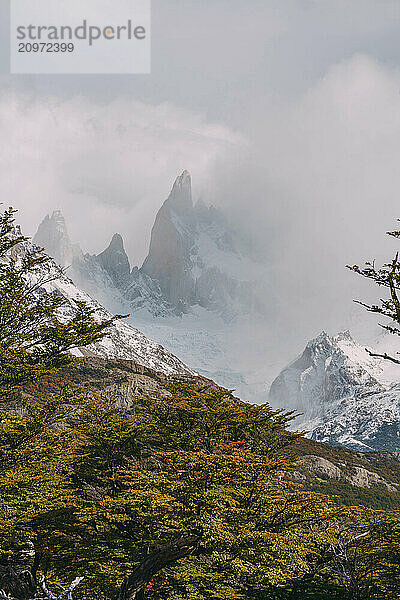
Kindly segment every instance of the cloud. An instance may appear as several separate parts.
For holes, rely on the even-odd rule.
[[[323,329],[333,332],[348,325],[362,311],[351,303],[354,298],[376,298],[379,292],[345,269],[345,265],[371,258],[386,260],[395,248],[395,241],[385,238],[384,232],[392,228],[399,216],[400,172],[397,165],[400,148],[400,72],[365,54],[358,53],[332,66],[300,95],[243,105],[240,134],[224,123],[212,123],[201,114],[169,104],[150,105],[130,100],[125,96],[103,103],[80,97],[65,99],[16,93],[0,98],[0,188],[3,202],[20,207],[23,224],[32,233],[44,213],[59,206],[68,218],[74,239],[90,250],[100,251],[114,231],[120,231],[126,239],[133,262],[138,263],[145,253],[154,216],[179,171],[192,170],[195,192],[206,201],[226,208],[241,231],[250,231],[255,247],[262,250],[267,279],[273,283],[275,313],[272,321],[257,329],[257,345],[249,325],[247,342],[260,349],[259,356],[278,356],[282,366],[300,350],[305,341]],[[262,337],[269,343],[263,354]],[[361,330],[353,324],[357,336]]]
[[[102,250],[113,231],[120,231],[126,239],[128,248],[135,262],[143,257],[155,212],[167,195],[175,177],[186,168],[192,171],[196,182],[200,185],[213,161],[241,145],[241,138],[227,127],[216,123],[208,123],[201,115],[166,104],[152,106],[122,97],[107,103],[101,103],[80,97],[62,99],[15,92],[2,94],[0,101],[0,192],[3,203],[13,205],[20,209],[20,221],[31,235],[45,213],[60,207],[68,220],[73,238],[81,242],[87,251]]]
[[[243,164],[225,168],[222,164],[213,172],[209,185],[214,201],[229,208],[243,228],[253,231],[253,238],[262,244],[269,277],[273,276],[277,310],[273,334],[269,323],[264,329],[265,337],[276,335],[276,345],[286,353],[299,351],[305,341],[323,329],[333,332],[341,327],[352,326],[356,335],[368,331],[364,319],[360,328],[357,321],[362,309],[352,303],[353,298],[377,299],[381,291],[346,270],[345,265],[375,258],[380,262],[390,258],[397,247],[392,239],[385,239],[385,232],[395,227],[399,217],[400,175],[398,160],[400,149],[400,75],[398,69],[390,69],[369,56],[359,54],[334,66],[301,97],[270,106],[266,111],[248,116],[246,131],[253,143]],[[373,315],[365,318],[374,323]]]

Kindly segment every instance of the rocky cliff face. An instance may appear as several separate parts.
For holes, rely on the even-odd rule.
[[[176,181],[168,198],[158,212],[152,232],[149,253],[143,264],[141,271],[159,283],[163,296],[174,308],[176,312],[185,312],[189,307],[197,305],[230,317],[237,312],[248,312],[257,281],[255,274],[257,267],[239,251],[232,232],[222,214],[213,207],[208,208],[200,201],[193,206],[190,175],[186,170]]]
[[[192,201],[191,180],[189,173],[185,171],[176,180],[169,196],[158,212],[152,230],[149,252],[143,264],[141,271],[152,279],[158,282],[164,297],[178,312],[184,311],[186,307],[194,303],[194,284],[191,272],[192,263],[191,252],[194,246],[194,236],[196,225]]]
[[[384,452],[360,452],[341,447],[335,447],[304,438],[299,441],[297,448],[298,461],[294,471],[288,477],[301,481],[307,488],[330,495],[341,497],[343,504],[354,505],[361,504],[381,509],[386,508],[398,508],[400,504],[400,463],[396,453]]]
[[[385,360],[371,358],[364,348],[354,341],[348,331],[333,337],[323,333],[308,343],[302,355],[282,371],[272,384],[270,392],[270,402],[275,406],[280,406],[303,413],[298,420],[298,426],[308,429],[312,439],[335,445],[340,444],[359,450],[385,450],[396,451],[400,449],[400,384],[400,368],[389,364]]]

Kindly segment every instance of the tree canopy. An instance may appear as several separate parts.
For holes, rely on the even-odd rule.
[[[62,316],[67,300],[57,293],[46,293],[45,286],[62,274],[62,270],[39,248],[31,244],[14,223],[14,209],[10,208],[0,215],[0,392],[4,393],[15,385],[42,377],[61,367],[72,363],[74,359],[70,351],[80,346],[86,346],[100,339],[114,319],[98,321],[95,317],[93,308],[78,300],[74,313],[70,316]]]

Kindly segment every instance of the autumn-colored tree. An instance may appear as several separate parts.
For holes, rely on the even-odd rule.
[[[10,499],[14,529],[30,544],[30,554],[20,555],[20,570],[37,579],[41,572],[52,585],[83,575],[82,593],[91,598],[199,600],[233,598],[264,600],[297,598],[314,599],[395,599],[400,591],[398,572],[400,540],[399,516],[360,508],[345,509],[323,495],[305,491],[301,485],[286,481],[287,472],[293,468],[290,449],[298,436],[285,430],[288,416],[264,406],[251,406],[234,399],[229,393],[211,385],[201,387],[181,383],[172,387],[160,397],[135,399],[129,410],[120,410],[116,396],[91,394],[74,398],[69,395],[55,408],[61,427],[51,429],[49,438],[41,437],[42,451],[27,464],[27,482],[36,474],[37,486],[22,508]],[[17,484],[25,484],[24,473],[10,471]],[[3,521],[2,540],[7,540],[7,527]]]
[[[347,508],[334,518],[319,524],[319,534],[313,554],[308,557],[303,574],[285,585],[275,597],[284,599],[305,598],[312,600],[395,600],[399,597],[400,585],[399,565],[400,557],[400,516],[398,511],[386,512],[374,510],[361,506]],[[326,536],[321,535],[324,529]]]
[[[292,468],[288,449],[298,436],[284,430],[289,417],[264,406],[252,406],[238,401],[225,391],[210,385],[201,389],[182,383],[160,398],[138,398],[129,414],[123,414],[112,399],[89,397],[85,408],[68,419],[71,438],[76,440],[70,469],[72,500],[62,509],[36,522],[35,543],[50,577],[72,578],[77,572],[85,577],[84,584],[96,593],[127,600],[164,598],[201,600],[210,599],[255,598],[301,574],[307,555],[314,551],[319,534],[317,524],[332,518],[341,510],[323,495],[307,492],[299,485],[285,481],[284,472]],[[35,523],[29,519],[29,527],[35,528]]]
[[[30,519],[65,502],[63,487],[64,475],[63,468],[66,445],[64,436],[56,433],[56,426],[60,427],[71,401],[70,394],[65,390],[36,404],[25,399],[18,391],[22,383],[32,382],[57,371],[60,367],[72,364],[75,359],[69,351],[79,346],[85,346],[100,339],[114,319],[99,322],[91,308],[82,302],[77,302],[74,310],[65,316],[66,299],[46,290],[46,286],[62,272],[41,249],[33,246],[14,224],[14,210],[10,208],[0,215],[0,451],[0,588],[6,589],[20,600],[31,596],[37,588],[35,563],[28,575],[18,569],[18,556],[27,554],[23,544],[31,544],[30,531],[21,525]]]

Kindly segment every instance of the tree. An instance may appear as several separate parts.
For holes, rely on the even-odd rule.
[[[379,303],[370,305],[360,301],[355,301],[359,304],[364,307],[370,312],[379,314],[390,320],[389,323],[379,323],[380,327],[392,334],[400,336],[400,300],[399,296],[400,286],[400,267],[399,254],[397,251],[392,260],[379,267],[376,266],[375,261],[370,261],[366,262],[364,268],[354,265],[353,266],[347,265],[347,268],[360,275],[375,282],[380,287],[386,288],[389,293],[389,297],[385,299],[381,299]],[[370,356],[382,358],[400,365],[399,359],[386,353],[382,354],[374,353],[367,349],[366,350]],[[387,232],[387,235],[400,239],[400,231]]]
[[[24,414],[17,423],[27,440],[16,452],[6,471],[0,470],[0,546],[13,551],[20,576],[37,585],[44,574],[50,585],[84,576],[81,592],[85,598],[109,598],[124,600],[263,600],[303,598],[310,600],[395,599],[400,591],[398,574],[400,538],[399,516],[360,508],[344,508],[326,496],[305,490],[300,484],[288,481],[287,474],[293,469],[292,448],[299,436],[285,429],[289,416],[266,406],[253,406],[238,401],[228,392],[210,384],[194,385],[181,380],[156,397],[136,397],[129,409],[120,410],[117,395],[89,393],[55,399],[53,407],[39,404],[31,415]],[[5,504],[8,508],[8,520],[1,511]],[[0,439],[0,451],[7,445],[6,439]],[[17,600],[33,597],[19,593]],[[49,427],[37,428],[47,421]]]
[[[94,310],[83,302],[77,302],[75,310],[71,316],[63,317],[67,303],[66,298],[45,291],[45,286],[62,274],[62,270],[39,248],[32,245],[14,224],[14,209],[10,208],[0,215],[0,396],[7,397],[12,389],[24,382],[35,380],[73,362],[74,358],[70,352],[74,348],[90,344],[102,338],[108,328],[117,317],[99,322],[95,317]]]
[[[41,249],[33,246],[14,224],[14,209],[10,208],[0,215],[0,398],[2,402],[0,417],[0,575],[1,587],[21,600],[34,594],[39,583],[36,577],[38,565],[34,563],[30,571],[21,570],[18,565],[19,557],[26,555],[23,544],[31,544],[32,530],[23,526],[28,520],[65,504],[67,490],[64,484],[68,452],[68,440],[61,424],[77,398],[66,389],[55,395],[41,398],[39,403],[30,401],[17,392],[22,384],[35,381],[58,371],[61,367],[73,364],[76,359],[69,353],[74,348],[87,345],[101,339],[116,317],[99,322],[91,308],[82,302],[77,302],[74,311],[65,317],[66,299],[46,291],[45,286],[63,273]],[[42,584],[45,597],[52,596],[45,588]],[[17,406],[12,402],[18,396]]]
[[[283,598],[304,597],[316,600],[395,600],[399,599],[400,585],[399,567],[400,561],[400,526],[399,511],[384,512],[361,507],[348,507],[340,516],[329,523],[329,530],[323,543],[319,544],[310,562],[308,571],[303,578],[293,582],[293,586],[288,585],[287,589],[291,588],[292,596],[283,594]]]
[[[39,521],[29,520],[41,562],[46,565],[50,582],[55,576],[66,579],[80,574],[91,593],[128,600],[165,598],[201,600],[210,599],[259,598],[268,590],[299,574],[308,554],[313,552],[319,534],[315,526],[341,511],[326,496],[305,491],[302,486],[285,480],[284,472],[291,469],[290,447],[298,436],[284,429],[289,417],[266,406],[252,406],[236,400],[225,390],[208,385],[201,388],[180,382],[160,397],[136,399],[130,413],[122,413],[111,397],[89,397],[85,408],[67,420],[75,445],[69,469],[72,498],[58,512],[45,514]]]

